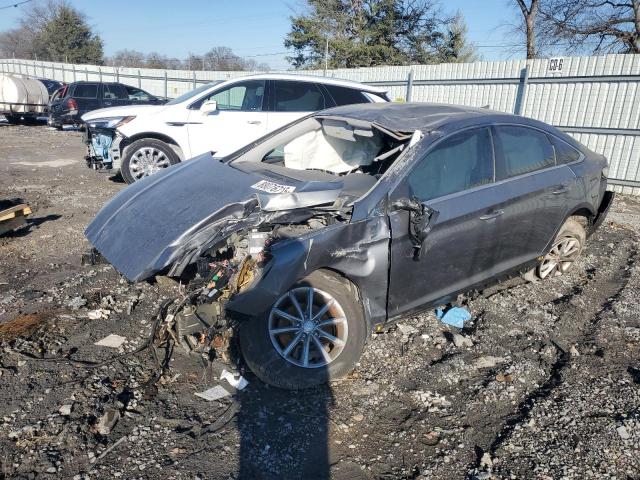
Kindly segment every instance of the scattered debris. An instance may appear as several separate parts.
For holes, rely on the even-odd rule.
[[[421,439],[422,443],[423,443],[430,446],[434,446],[438,444],[440,440],[440,435],[437,431],[433,431],[426,433]]]
[[[456,333],[452,333],[453,339],[453,341],[454,345],[458,348],[473,347],[474,343],[471,339]]]
[[[115,334],[111,334],[94,343],[94,345],[108,347],[118,349],[126,342],[126,337],[120,336]]]
[[[107,309],[95,309],[97,310],[92,310],[88,312],[87,313],[87,317],[92,320],[105,319],[109,317],[110,313],[111,312]]]
[[[243,390],[249,383],[243,376],[239,375],[237,379],[232,373],[224,369],[220,376],[220,380],[224,379],[233,387],[238,390]]]
[[[409,337],[418,333],[418,329],[410,325],[399,323],[398,322],[397,327],[401,334],[405,337]]]
[[[499,364],[504,363],[507,361],[505,358],[492,356],[485,356],[479,358],[475,360],[474,365],[476,369],[491,368],[495,367]]]
[[[70,416],[71,414],[73,405],[71,404],[64,404],[66,405],[62,405],[59,410],[60,415],[65,416]]]
[[[16,199],[17,200],[4,200],[0,201],[0,235],[16,229],[26,224],[26,217],[32,213],[30,207]]]
[[[10,341],[20,336],[24,337],[30,335],[53,316],[53,312],[44,312],[40,313],[37,313],[25,315],[20,315],[11,320],[4,323],[0,324],[0,340]]]
[[[496,375],[496,381],[500,382],[501,383],[509,383],[513,381],[513,378],[511,374],[506,374],[500,373]]]
[[[232,395],[225,388],[220,385],[211,388],[203,392],[196,392],[195,395],[208,401],[212,401],[220,399]]]
[[[469,311],[464,308],[460,307],[453,307],[446,310],[443,310],[439,308],[436,311],[436,317],[444,323],[453,326],[457,328],[463,328],[465,322],[471,319],[471,315]]]
[[[76,310],[86,305],[87,304],[87,300],[81,296],[76,296],[66,301],[65,305],[73,310]]]
[[[627,440],[632,437],[631,436],[624,425],[617,427],[617,429],[616,430],[621,439],[626,440]]]
[[[103,414],[95,425],[95,431],[101,435],[105,436],[109,435],[112,430],[120,419],[121,414],[119,410],[111,408],[107,408]]]

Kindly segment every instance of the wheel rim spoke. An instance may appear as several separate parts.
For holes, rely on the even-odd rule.
[[[317,349],[319,350],[323,357],[326,362],[328,363],[332,360],[329,354],[325,349],[322,343],[317,337],[313,337],[313,340],[315,344]]]
[[[271,330],[271,334],[278,335],[286,333],[296,332],[300,330],[299,327],[291,326],[293,327],[285,327],[274,329]]]
[[[321,322],[319,322],[317,326],[318,328],[328,326],[337,325],[346,322],[346,318],[342,317],[337,317],[339,318],[333,318],[327,319]]]
[[[309,364],[309,355],[311,338],[308,334],[304,339],[303,348],[303,366],[308,368]]]
[[[303,333],[302,331],[299,331],[293,339],[282,353],[285,358],[290,354],[300,341],[302,339]]]
[[[338,338],[330,334],[323,330],[318,330],[318,336],[326,339],[338,346],[344,346],[345,342]]]
[[[312,320],[316,321],[320,319],[329,309],[333,304],[335,300],[331,299],[313,316]]]
[[[295,324],[299,323],[303,320],[300,318],[298,318],[292,315],[279,309],[274,309],[273,312],[274,314],[279,316],[280,317],[290,321]]]
[[[301,308],[300,304],[294,294],[290,291],[288,294],[289,298],[291,301],[299,316],[299,317],[301,321],[304,317],[304,313]]]

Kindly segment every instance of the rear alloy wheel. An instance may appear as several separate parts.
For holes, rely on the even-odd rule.
[[[272,306],[266,317],[251,319],[240,327],[240,344],[245,360],[253,372],[266,383],[285,389],[302,389],[338,378],[350,372],[358,361],[366,338],[366,330],[362,309],[355,287],[348,281],[332,273],[317,271],[281,295]]]
[[[180,162],[180,159],[169,145],[161,141],[153,139],[141,139],[126,147],[121,169],[122,176],[126,182],[130,184],[144,177],[152,175],[163,169]]]
[[[580,254],[586,240],[586,233],[584,228],[579,222],[570,217],[565,223],[556,237],[550,250],[543,258],[539,265],[535,269],[535,276],[542,280],[556,276],[562,275],[568,271],[573,263]]]

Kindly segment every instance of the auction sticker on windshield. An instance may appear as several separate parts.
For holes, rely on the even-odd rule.
[[[253,185],[252,184],[252,188],[270,193],[290,193],[296,190],[294,186],[283,185],[264,180],[263,180]]]

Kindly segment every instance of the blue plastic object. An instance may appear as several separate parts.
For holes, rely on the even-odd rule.
[[[453,326],[457,328],[463,328],[465,322],[471,319],[471,315],[469,311],[464,308],[460,307],[453,307],[445,311],[441,309],[436,309],[436,315],[439,320],[446,324]]]
[[[113,140],[110,136],[102,134],[93,134],[91,138],[92,145],[96,156],[102,157],[104,163],[111,163],[112,161],[109,150],[111,146]]]

